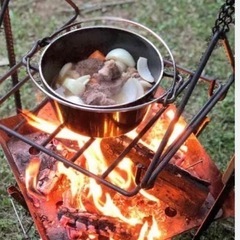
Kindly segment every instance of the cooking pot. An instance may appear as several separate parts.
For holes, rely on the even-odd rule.
[[[111,109],[98,109],[79,106],[75,104],[68,102],[56,97],[55,95],[50,95],[56,105],[58,117],[63,124],[71,130],[78,133],[86,136],[103,138],[108,137],[112,137],[119,136],[128,132],[136,128],[143,119],[150,105],[147,103],[140,105],[125,108]]]
[[[163,76],[163,60],[161,55],[157,48],[146,38],[132,31],[120,27],[101,25],[89,26],[75,29],[63,34],[52,41],[50,43],[42,53],[39,64],[40,82],[35,80],[32,74],[28,62],[28,68],[29,74],[38,87],[53,100],[56,106],[59,119],[70,129],[83,135],[94,137],[110,137],[122,135],[136,128],[143,119],[152,103],[160,99],[158,98],[153,98]],[[148,66],[151,73],[155,80],[152,88],[141,97],[133,102],[125,104],[106,106],[97,106],[82,104],[78,104],[68,101],[54,90],[55,81],[61,69],[66,63],[71,62],[75,63],[86,58],[94,51],[98,50],[106,54],[111,50],[117,48],[122,48],[130,52],[136,62],[140,56],[148,59]],[[134,22],[126,21],[128,23],[135,24]],[[151,30],[147,30],[151,33]],[[167,47],[164,42],[164,46]]]
[[[151,73],[155,80],[152,87],[143,95],[131,102],[124,103],[113,105],[102,106],[96,105],[90,105],[91,108],[117,108],[136,105],[140,102],[144,102],[153,97],[154,94],[159,85],[163,75],[163,60],[161,55],[157,48],[149,41],[145,38],[133,32],[119,28],[107,26],[92,26],[90,27],[86,27],[74,30],[64,34],[50,43],[50,44],[44,51],[40,60],[39,68],[42,81],[47,90],[58,97],[68,101],[66,98],[55,91],[55,82],[61,69],[65,64],[70,62],[75,63],[88,58],[88,56],[96,50],[98,50],[105,55],[113,49],[122,48],[128,51],[133,57],[136,63],[139,57],[145,57],[148,61],[148,66]]]

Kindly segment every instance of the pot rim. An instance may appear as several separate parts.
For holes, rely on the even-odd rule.
[[[108,111],[104,111],[104,109],[110,110],[112,113],[111,109],[114,109],[114,111],[118,111],[122,108],[127,109],[125,108],[133,107],[133,109],[137,109],[139,107],[136,104],[145,98],[153,92],[159,85],[163,77],[164,69],[164,63],[163,58],[160,52],[154,44],[149,40],[145,37],[144,37],[133,31],[127,30],[120,27],[104,25],[97,25],[95,26],[91,26],[83,27],[76,29],[74,29],[59,36],[54,39],[43,51],[40,58],[39,63],[39,72],[41,80],[43,84],[47,91],[46,90],[48,96],[52,98],[53,98],[53,94],[55,99],[55,100],[59,100],[59,101],[69,103],[72,107],[74,106],[78,108],[87,110],[94,109],[98,109],[96,110],[102,109],[103,111],[100,112],[106,112]],[[154,82],[153,86],[141,96],[133,101],[120,104],[108,105],[100,105],[78,104],[70,101],[59,94],[48,84],[43,75],[42,68],[42,62],[44,57],[46,53],[52,45],[53,44],[57,41],[63,37],[75,32],[82,31],[88,29],[98,29],[100,28],[104,28],[118,30],[134,35],[148,43],[156,52],[160,62],[160,71],[158,79]],[[140,104],[140,106],[149,104],[149,102],[145,103],[147,104]],[[150,102],[152,102],[157,101],[151,99]]]

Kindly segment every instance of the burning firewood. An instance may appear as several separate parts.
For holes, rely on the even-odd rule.
[[[197,214],[200,208],[206,199],[209,192],[208,186],[209,184],[208,182],[191,175],[190,173],[179,167],[173,164],[169,163],[163,170],[156,181],[156,185],[157,187],[153,189],[155,196],[161,200],[168,203],[170,207],[172,207],[180,212],[189,216],[193,216]],[[104,156],[109,163],[112,159],[116,159],[129,144],[132,140],[125,136],[114,138],[110,138],[102,139],[101,144],[101,148]],[[127,155],[136,165],[140,163],[146,168],[149,166],[150,162],[154,155],[154,153],[144,145],[138,143],[133,147]],[[174,163],[176,159],[173,159]],[[175,158],[178,158],[176,155]]]
[[[101,240],[108,239],[113,239],[118,240],[122,239],[131,240],[137,239],[142,225],[139,224],[133,228],[128,224],[123,222],[119,219],[114,218],[109,216],[103,216],[96,214],[85,212],[76,211],[72,211],[64,207],[60,207],[58,211],[58,218],[62,226],[64,226],[68,231],[69,239],[103,239]]]

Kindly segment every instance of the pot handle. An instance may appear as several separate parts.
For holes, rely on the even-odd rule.
[[[38,51],[38,46],[40,46],[36,43],[29,53],[29,55],[27,55],[23,58],[23,62],[25,65],[27,69],[28,74],[31,79],[34,83],[41,91],[47,95],[47,92],[40,78],[38,72],[39,74],[39,69],[36,65],[32,65],[31,62],[31,54],[35,55],[34,54]],[[36,77],[34,76],[37,75]]]
[[[151,98],[148,104],[155,103],[159,103],[165,106],[174,102],[179,94],[181,90],[181,87],[184,81],[182,76],[179,74],[177,74],[176,81],[174,85],[165,92],[162,94],[160,96]],[[164,72],[163,77],[175,78],[173,77],[175,76],[171,73]]]
[[[166,77],[170,77],[173,79],[172,83],[170,87],[164,96],[161,96],[154,100],[160,103],[167,104],[174,101],[176,99],[177,91],[180,86],[182,82],[182,77],[178,75],[176,64],[172,53],[168,46],[162,38],[152,30],[145,26],[141,24],[127,19],[116,17],[94,17],[96,18],[85,19],[80,22],[80,26],[84,25],[85,23],[101,21],[102,23],[111,22],[115,24],[128,24],[130,25],[130,29],[136,32],[137,30],[144,31],[149,36],[154,37],[155,41],[157,40],[167,51],[169,56],[170,56],[171,61],[171,65],[173,69],[173,73],[172,74],[164,73]],[[73,24],[72,24],[67,27],[76,27],[77,22]]]
[[[43,85],[40,79],[36,79],[33,77],[34,73],[39,72],[38,67],[30,63],[31,59],[32,59],[34,54],[42,48],[46,46],[52,42],[54,38],[58,36],[63,32],[67,32],[72,29],[81,28],[85,23],[101,21],[105,24],[108,21],[112,22],[116,24],[116,22],[120,24],[129,24],[137,29],[142,31],[146,31],[147,34],[149,34],[157,40],[167,51],[171,59],[171,63],[173,70],[173,74],[163,73],[165,77],[169,77],[173,78],[172,84],[166,93],[161,96],[156,98],[149,101],[148,104],[155,102],[161,103],[165,105],[172,102],[176,99],[177,91],[181,84],[182,78],[178,75],[175,61],[170,49],[161,37],[153,31],[147,27],[143,25],[136,22],[130,20],[117,17],[95,17],[97,18],[84,19],[79,22],[76,22],[69,24],[64,25],[64,26],[56,31],[50,36],[37,41],[33,47],[29,52],[23,59],[23,63],[27,66],[27,70],[30,76],[33,81],[42,91],[46,93],[46,90]]]

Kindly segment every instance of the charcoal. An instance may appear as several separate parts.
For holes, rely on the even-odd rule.
[[[69,240],[68,234],[66,232],[65,228],[61,226],[57,226],[59,227],[54,228],[56,227],[47,228],[46,235],[50,238],[48,239],[55,240]]]

